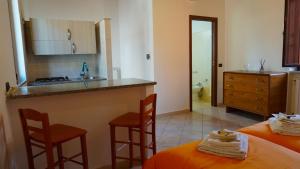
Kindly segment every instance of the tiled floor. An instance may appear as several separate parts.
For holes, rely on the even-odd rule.
[[[235,130],[239,128],[253,124],[258,122],[261,118],[251,115],[244,113],[226,113],[224,107],[212,107],[208,104],[202,104],[194,103],[194,112],[178,112],[178,113],[159,116],[157,119],[157,145],[158,151],[171,147],[179,145],[194,140],[200,139],[206,135],[213,130],[225,128],[228,129]]]
[[[245,113],[240,112],[232,113],[226,113],[224,107],[212,107],[208,104],[202,103],[194,103],[194,111],[192,112],[185,111],[163,115],[157,116],[157,147],[158,151],[159,151],[195,140],[201,139],[202,138],[211,131],[214,130],[226,128],[227,129],[236,130],[236,129],[254,124],[262,120],[262,118],[257,116]],[[119,168],[125,169],[129,166],[126,163],[124,166]],[[141,169],[141,167],[134,167],[134,169]],[[149,153],[151,154],[151,150]]]

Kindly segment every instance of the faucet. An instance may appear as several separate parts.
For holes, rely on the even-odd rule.
[[[83,62],[82,67],[82,69],[80,75],[83,79],[88,79],[89,77],[89,70],[88,66],[86,62]]]

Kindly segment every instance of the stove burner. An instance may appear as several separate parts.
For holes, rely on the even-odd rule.
[[[43,85],[54,84],[58,84],[62,82],[65,82],[70,81],[68,77],[68,76],[64,77],[56,77],[42,78],[38,78],[33,82],[32,82],[28,85],[33,86]]]
[[[68,81],[69,79],[67,76],[65,77],[57,77],[43,78],[39,78],[34,81],[36,82],[55,82],[64,81]]]

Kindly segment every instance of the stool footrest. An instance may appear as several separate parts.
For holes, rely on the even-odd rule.
[[[33,158],[35,158],[45,153],[47,151],[41,151],[41,152],[36,154],[36,155],[33,156]]]
[[[115,141],[115,143],[122,144],[122,145],[117,148],[116,151],[117,152],[121,151],[121,150],[130,144],[130,141]],[[151,144],[145,145],[145,148],[152,149],[153,149],[153,142],[149,143]],[[140,146],[140,143],[137,143],[133,142],[131,143],[135,146]]]
[[[134,129],[136,128],[132,129],[132,131],[139,132],[140,132],[140,129]],[[150,135],[154,133],[147,131],[143,131],[147,134],[151,134]]]
[[[126,157],[116,156],[116,160],[117,159],[130,160],[130,158]],[[131,159],[135,161],[140,161],[140,159],[136,158]]]
[[[77,153],[79,154],[76,154],[70,157],[63,157],[64,161],[64,162],[68,162],[68,161],[81,165],[83,165],[83,163],[78,161],[74,160],[73,159],[82,155],[82,153]]]

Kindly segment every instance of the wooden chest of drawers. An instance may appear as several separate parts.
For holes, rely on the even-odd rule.
[[[265,72],[260,72],[238,71],[232,71],[230,72],[224,72],[224,83],[223,87],[224,91],[224,96],[223,100],[228,110],[232,108],[238,109],[258,114],[264,116],[265,118],[273,113],[281,112],[285,112],[286,104],[287,78],[287,73]]]

